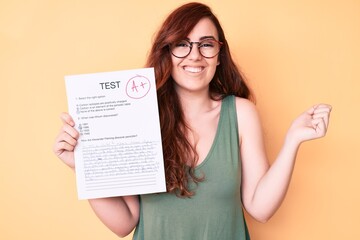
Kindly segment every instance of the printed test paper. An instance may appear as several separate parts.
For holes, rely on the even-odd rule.
[[[81,134],[74,152],[77,188],[79,199],[86,199],[143,194],[166,191],[161,137],[156,90],[154,72],[153,68],[138,69],[67,76],[65,78],[69,112],[75,122],[75,127]]]

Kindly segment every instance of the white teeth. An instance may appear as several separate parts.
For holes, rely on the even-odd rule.
[[[197,73],[202,71],[203,67],[192,67],[187,66],[183,68],[185,69],[183,70],[193,73]]]

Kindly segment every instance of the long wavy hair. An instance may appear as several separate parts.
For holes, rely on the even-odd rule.
[[[172,67],[171,54],[169,50],[169,45],[175,42],[185,39],[199,21],[204,18],[208,18],[215,24],[219,37],[219,41],[223,42],[219,56],[218,55],[220,64],[217,68],[214,76],[209,86],[210,97],[215,100],[220,100],[229,95],[235,95],[242,98],[253,99],[249,88],[246,84],[243,77],[238,68],[232,59],[227,41],[223,30],[218,20],[209,7],[203,4],[194,2],[183,5],[172,12],[166,19],[156,35],[146,63],[146,67],[154,67],[156,81],[162,138],[167,191],[174,193],[182,197],[190,197],[195,193],[189,186],[190,182],[197,184],[203,180],[203,176],[199,176],[195,173],[195,169],[198,159],[198,154],[196,153],[195,146],[192,146],[186,136],[187,131],[191,131],[185,120],[183,111],[177,94],[174,87],[174,81],[171,75]]]

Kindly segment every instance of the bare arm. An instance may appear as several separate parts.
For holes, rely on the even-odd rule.
[[[301,143],[305,141],[322,137],[326,134],[331,107],[325,104],[316,106],[301,114],[292,124],[287,133],[283,146],[274,163],[270,166],[266,156],[260,120],[258,114],[254,105],[248,101],[243,99],[237,99],[237,107],[239,126],[239,134],[241,141],[240,149],[242,160],[242,196],[245,209],[258,221],[265,222],[276,212],[285,197],[291,178],[298,149]]]
[[[131,233],[136,226],[139,220],[139,201],[137,196],[127,196],[123,197],[119,197],[96,199],[90,199],[89,202],[91,206],[95,213],[102,222],[112,231],[120,237],[124,237]]]
[[[127,196],[125,197],[102,198],[96,199],[90,199],[89,202],[95,213],[104,224],[112,231],[119,236],[122,237],[126,236],[132,232],[139,220],[139,203],[138,196]],[[79,134],[74,127],[74,122],[69,114],[65,113],[61,114],[63,125],[55,141],[53,151],[57,157],[72,169],[75,169],[74,152]]]

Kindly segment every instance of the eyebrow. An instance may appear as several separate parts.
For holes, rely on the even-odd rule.
[[[214,36],[204,36],[200,38],[199,41],[201,41],[205,39],[212,39],[216,40]],[[185,39],[190,41],[190,38],[187,38]]]

